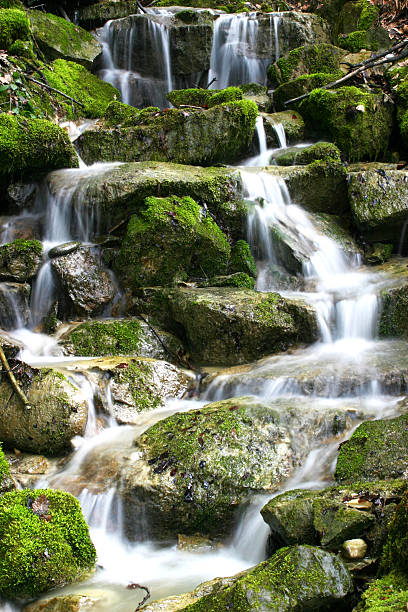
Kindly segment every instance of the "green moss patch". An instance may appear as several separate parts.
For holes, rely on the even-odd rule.
[[[22,40],[27,40],[30,35],[30,23],[24,11],[14,8],[0,10],[0,48],[5,49],[9,49],[13,42],[19,39]]]
[[[71,494],[60,491],[46,490],[24,490],[4,494],[0,499],[0,594],[10,598],[35,596],[50,589],[67,584],[81,577],[93,568],[96,556],[95,549],[90,539],[87,525],[83,517],[79,503]]]
[[[291,50],[288,55],[280,58],[276,64],[271,64],[268,69],[267,73],[269,82],[275,86],[292,80],[298,77],[306,74],[325,73],[334,73],[339,70],[341,58],[345,55],[344,50],[329,44],[321,43],[313,45],[305,45]]]
[[[367,589],[362,595],[361,601],[357,607],[355,612],[402,612],[407,609],[408,601],[408,582],[406,576],[392,571],[390,574],[371,583]]]
[[[278,166],[301,165],[307,165],[317,160],[332,161],[340,162],[341,158],[340,151],[337,146],[331,143],[321,142],[310,146],[284,154],[276,158],[276,162]]]
[[[174,90],[168,93],[167,98],[174,106],[178,107],[182,105],[186,105],[199,106],[209,108],[228,101],[241,100],[243,97],[243,93],[240,87],[229,87],[222,90],[213,90],[197,88],[193,88],[181,90]]]
[[[142,328],[140,322],[136,320],[119,321],[93,321],[88,323],[84,323],[75,328],[69,335],[69,341],[73,348],[74,354],[80,356],[88,356],[127,355],[136,353],[142,336]]]
[[[250,250],[250,248],[247,242],[243,240],[237,241],[232,250],[229,265],[229,269],[230,273],[243,272],[256,279],[257,273],[256,265]]]
[[[292,99],[299,97],[310,92],[315,89],[332,82],[344,75],[340,72],[328,73],[316,73],[303,75],[298,77],[279,86],[274,92],[273,99],[276,109],[281,110],[286,110],[285,102]],[[300,103],[295,103],[296,108]]]

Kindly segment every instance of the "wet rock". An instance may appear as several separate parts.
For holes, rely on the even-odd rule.
[[[362,423],[348,440],[340,448],[335,474],[336,479],[341,482],[348,482],[357,479],[373,480],[380,478],[397,478],[408,474],[408,460],[406,451],[408,447],[408,415],[403,415],[399,417],[387,420],[378,420]]]
[[[253,138],[258,109],[254,103],[248,100],[238,100],[215,106],[209,110],[185,109],[168,109],[150,116],[141,115],[140,125],[113,128],[98,124],[85,131],[77,141],[81,156],[88,165],[97,161],[121,161],[126,162],[150,160],[205,165],[236,160],[243,156],[248,150]]]
[[[199,535],[195,535],[187,536],[179,534],[178,539],[177,549],[179,550],[196,553],[201,553],[210,552],[218,549],[219,545],[214,541],[213,541],[208,538]]]
[[[106,357],[80,363],[73,369],[77,371],[84,372],[96,382],[101,390],[101,398],[106,395],[106,387],[109,386],[110,403],[103,406],[107,412],[111,414],[122,424],[133,424],[139,421],[139,413],[162,407],[166,398],[181,398],[191,389],[195,386],[195,376],[190,372],[179,368],[165,361],[146,358],[112,357]]]
[[[140,290],[139,308],[160,318],[162,324],[182,329],[192,358],[200,363],[216,365],[226,364],[233,365],[247,362],[263,355],[278,351],[298,342],[311,342],[318,336],[315,315],[313,309],[302,301],[284,298],[277,293],[262,293],[240,288],[221,287],[204,289],[182,288],[174,290]]]
[[[270,98],[267,94],[267,86],[262,86],[256,83],[250,83],[248,84],[240,85],[239,87],[243,93],[244,99],[253,101],[257,105],[259,112],[267,112],[270,107]]]
[[[3,350],[5,354],[7,359],[13,359],[17,357],[19,353],[24,347],[22,342],[18,341],[6,332],[4,330],[0,330],[0,343]]]
[[[151,327],[146,323],[137,319],[106,319],[99,321],[91,321],[71,327],[61,335],[59,341],[64,348],[64,353],[80,356],[106,356],[129,355],[147,357],[155,359],[166,359],[170,361],[177,360],[177,356],[182,357],[185,351],[181,342],[172,334],[156,327]]]
[[[381,337],[395,337],[408,338],[408,312],[407,308],[408,300],[408,283],[404,283],[399,286],[385,289],[381,292],[381,309],[379,331]]]
[[[26,184],[21,182],[16,182],[9,185],[7,189],[7,200],[13,208],[13,211],[20,211],[28,207],[34,203],[36,189],[35,188],[35,184],[31,183]]]
[[[49,250],[47,254],[50,259],[52,259],[70,254],[76,251],[82,244],[78,242],[72,241],[56,246]]]
[[[329,89],[325,90],[319,89],[312,92],[307,99],[300,103],[299,109],[306,123],[307,127],[337,145],[342,152],[351,160],[376,159],[387,149],[392,127],[392,116],[393,110],[391,104],[383,102],[383,96],[366,92],[355,87],[342,87],[336,90]]]
[[[306,165],[318,160],[323,160],[332,159],[340,161],[340,150],[334,145],[331,143],[322,142],[300,149],[295,149],[292,151],[275,157],[276,163],[281,166],[300,165]]]
[[[62,491],[28,489],[4,494],[0,499],[0,592],[3,597],[29,599],[53,588],[66,585],[82,578],[94,568],[96,553],[89,536],[88,528],[82,514],[79,502],[71,495]]]
[[[25,282],[35,276],[40,268],[42,257],[42,243],[38,241],[26,240],[16,240],[0,247],[0,280],[10,280],[20,282]]]
[[[352,212],[355,224],[367,239],[373,242],[391,242],[397,250],[400,244],[402,227],[407,217],[408,211],[408,172],[403,170],[392,170],[382,167],[350,173],[348,190]],[[406,235],[402,246],[406,249],[407,237]]]
[[[137,537],[133,517],[141,512],[149,518],[149,532],[153,539],[174,538],[178,532],[189,535],[198,532],[204,535],[225,535],[231,532],[238,506],[251,491],[274,491],[294,470],[294,459],[288,430],[280,425],[278,415],[270,408],[263,405],[253,398],[235,398],[209,405],[199,410],[177,413],[155,424],[135,441],[135,451],[122,472],[125,530],[131,538]]]
[[[273,113],[261,113],[264,120],[264,126],[267,139],[267,145],[270,147],[279,147],[280,145],[278,137],[274,126],[281,124],[285,132],[285,136],[288,144],[294,144],[304,140],[304,122],[300,114],[297,111],[292,110]]]
[[[293,546],[279,551],[266,561],[237,576],[232,585],[219,588],[190,605],[191,612],[198,611],[215,612],[223,608],[232,610],[239,605],[244,612],[249,612],[261,609],[275,609],[281,612],[293,612],[310,608],[314,610],[334,609],[336,605],[347,606],[346,598],[354,592],[353,582],[345,564],[339,557],[315,547],[305,546]]]
[[[33,34],[38,45],[48,60],[63,59],[76,62],[90,69],[95,59],[102,52],[102,47],[91,34],[73,23],[69,22],[61,17],[40,11],[36,10],[29,11],[29,17]]]
[[[14,479],[24,488],[31,488],[40,477],[44,477],[51,471],[52,465],[52,461],[41,455],[32,455],[15,451],[17,453],[7,453],[6,457],[10,465],[10,471]]]
[[[28,322],[30,317],[29,301],[30,291],[30,287],[27,283],[23,284],[11,282],[0,282],[0,327],[7,330],[25,326]]]
[[[93,254],[89,248],[83,247],[69,254],[52,260],[51,265],[61,288],[62,295],[59,301],[60,309],[66,316],[72,314],[82,316],[94,315],[100,313],[112,300],[116,292],[116,288],[112,278],[109,274],[101,265],[97,256]]]
[[[52,369],[36,369],[20,364],[14,371],[15,376],[22,387],[30,403],[31,409],[26,408],[11,386],[7,375],[3,372],[0,384],[0,394],[2,409],[0,415],[0,438],[8,448],[16,448],[30,452],[45,453],[52,455],[64,453],[71,448],[70,441],[74,436],[84,434],[87,420],[87,404],[79,389],[62,374]]]
[[[367,551],[367,545],[365,541],[360,538],[355,539],[347,540],[342,544],[342,553],[345,558],[352,560],[365,558],[364,557]]]
[[[393,244],[374,243],[371,249],[369,249],[367,255],[366,253],[365,261],[370,264],[380,264],[384,263],[390,259],[393,251]]]
[[[97,606],[99,598],[93,597],[94,596],[72,594],[74,595],[57,596],[50,599],[44,599],[28,605],[24,608],[23,612],[81,612],[85,610],[91,610]]]

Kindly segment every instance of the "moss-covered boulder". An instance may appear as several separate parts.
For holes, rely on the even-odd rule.
[[[341,59],[345,56],[345,51],[338,47],[324,43],[318,44],[308,44],[292,50],[287,56],[282,57],[275,63],[270,65],[267,71],[268,81],[271,86],[275,88],[283,83],[293,80],[305,74],[326,73],[332,74],[339,70]]]
[[[279,166],[299,165],[306,165],[318,160],[334,160],[340,163],[340,151],[333,143],[321,142],[316,144],[300,149],[285,153],[274,158]]]
[[[4,455],[3,451],[0,443],[0,496],[5,492],[13,490],[15,487],[11,476],[10,467],[8,462]]]
[[[389,528],[387,541],[384,548],[380,569],[382,573],[393,570],[396,570],[406,575],[408,567],[407,539],[408,525],[408,497],[407,492],[405,492],[400,503],[397,508],[394,516]]]
[[[24,282],[35,276],[41,264],[42,252],[42,243],[35,240],[17,240],[10,243],[0,246],[0,280],[12,280]]]
[[[402,612],[408,603],[408,583],[406,575],[396,572],[392,572],[384,577],[376,580],[369,584],[368,588],[363,592],[359,605],[355,608],[356,612]]]
[[[87,421],[87,403],[80,390],[62,374],[52,369],[35,369],[20,365],[17,378],[29,401],[31,408],[27,409],[15,392],[7,375],[3,372],[0,384],[0,393],[2,409],[0,416],[0,438],[6,447],[52,455],[63,453],[71,449],[70,441],[73,437],[84,433]]]
[[[199,106],[209,108],[223,103],[243,99],[243,91],[238,87],[229,87],[222,90],[205,89],[201,88],[195,88],[180,90],[174,90],[168,93],[167,96],[168,100],[176,107],[185,106]]]
[[[335,81],[343,75],[340,70],[334,73],[327,73],[323,72],[307,74],[298,77],[282,84],[273,92],[273,103],[276,110],[282,111],[292,107],[300,110],[303,116],[302,109],[299,102],[289,103],[289,101],[309,93],[316,89]]]
[[[398,286],[382,290],[380,295],[381,299],[381,309],[379,327],[379,333],[381,337],[395,337],[408,338],[408,283],[406,282]]]
[[[9,177],[29,173],[35,173],[62,168],[78,167],[78,158],[66,132],[56,125],[46,120],[21,118],[3,113],[0,117],[0,177]]]
[[[78,63],[90,69],[94,61],[102,52],[102,48],[93,35],[80,27],[60,17],[49,13],[45,13],[40,10],[31,10],[29,13],[29,18],[33,35],[39,47],[47,60],[63,59]]]
[[[380,11],[379,7],[368,0],[352,0],[345,3],[339,15],[337,23],[338,41],[339,46],[351,52],[357,52],[363,49],[375,51],[389,48],[391,42],[389,34],[386,29],[382,28],[378,22]]]
[[[163,198],[150,197],[146,199],[144,208],[130,219],[120,253],[115,265],[117,273],[124,285],[133,289],[140,286],[163,285],[171,285],[177,280],[185,280],[187,276],[212,276],[226,272],[230,253],[230,247],[223,233],[213,220],[195,201],[188,197],[180,198],[175,197]]]
[[[280,144],[276,129],[276,125],[282,125],[285,133],[286,140],[288,144],[294,144],[304,140],[305,130],[304,122],[300,114],[297,111],[291,110],[289,111],[285,111],[273,113],[262,113],[267,141],[267,145],[270,147],[279,147]]]
[[[84,117],[95,118],[102,116],[111,102],[120,98],[120,94],[118,90],[110,84],[102,81],[96,76],[90,72],[82,65],[73,61],[67,61],[64,59],[58,59],[45,67],[43,71],[50,85],[55,88],[78,101],[80,105],[76,104],[72,105],[70,101],[59,96],[59,102],[68,118]]]
[[[97,315],[112,301],[116,293],[116,285],[108,271],[101,266],[98,256],[86,247],[82,247],[68,254],[51,260],[51,267],[59,288],[59,296],[58,301],[60,317]]]
[[[349,482],[358,479],[371,480],[385,478],[397,478],[405,475],[408,467],[407,451],[408,447],[408,416],[404,415],[390,420],[379,420],[364,422],[358,427],[349,440],[344,443],[340,449],[335,472],[336,479],[341,482]]]
[[[210,278],[206,280],[197,281],[196,286],[201,288],[204,287],[238,287],[242,288],[253,289],[255,285],[255,279],[251,276],[244,272],[237,272],[227,275],[221,275]]]
[[[133,319],[105,319],[98,321],[94,320],[76,325],[61,336],[59,341],[64,349],[64,353],[79,356],[108,356],[129,355],[142,356],[157,359],[164,359],[171,360],[183,355],[183,347],[180,341],[173,335],[168,332],[155,328],[154,333],[147,323]],[[164,349],[163,342],[168,350]]]
[[[78,141],[81,156],[87,164],[99,161],[141,161],[145,160],[170,161],[188,164],[211,165],[212,163],[234,161],[247,152],[253,138],[256,118],[258,111],[256,104],[248,100],[238,100],[217,105],[208,110],[184,109],[169,109],[149,117],[143,116],[143,124],[125,128],[108,128],[101,124],[85,131]]]
[[[402,480],[393,481],[355,482],[348,485],[333,486],[321,491],[305,490],[292,490],[275,497],[262,508],[261,514],[271,530],[268,546],[270,553],[284,545],[303,544],[320,545],[335,551],[340,551],[345,540],[352,538],[363,538],[368,546],[367,556],[378,557],[387,538],[387,529],[398,503],[407,487],[406,481]],[[383,510],[380,515],[377,511],[379,503]]]
[[[388,104],[384,103],[381,95],[366,92],[354,87],[343,87],[336,90],[315,89],[300,105],[299,109],[309,129],[315,133],[327,138],[336,145],[352,160],[372,159],[381,156],[387,148],[392,128],[392,107]]]
[[[7,50],[17,40],[27,40],[30,36],[30,23],[24,11],[17,8],[6,8],[2,9],[0,8],[0,48]]]
[[[239,503],[243,501],[250,492],[275,490],[293,470],[293,455],[287,430],[279,425],[279,417],[271,408],[263,405],[254,398],[235,398],[208,405],[199,410],[177,413],[153,425],[135,442],[137,453],[124,467],[122,478],[126,530],[131,537],[137,535],[132,517],[144,511],[149,517],[150,530],[154,539],[173,538],[179,533],[188,534],[225,535],[231,532]]]
[[[251,361],[265,355],[282,350],[298,342],[311,342],[318,337],[315,314],[312,308],[301,301],[284,298],[277,293],[261,293],[244,289],[225,287],[203,289],[181,288],[174,290],[140,290],[138,308],[144,312],[149,312],[166,326],[170,326],[183,331],[192,358],[197,362],[209,365],[236,365]]]
[[[243,240],[237,241],[232,250],[228,268],[231,274],[242,272],[246,273],[250,276],[256,278],[257,272],[256,265],[249,246],[247,242]]]
[[[353,582],[344,562],[338,557],[317,547],[303,546],[294,546],[281,549],[269,559],[237,577],[232,585],[221,588],[184,608],[185,612],[217,612],[221,609],[238,609],[243,612],[252,612],[256,610],[279,610],[279,612],[295,612],[299,610],[325,610],[348,606],[347,597],[352,595],[354,588]]]
[[[96,555],[95,550],[89,536],[88,528],[82,514],[79,502],[71,494],[60,491],[30,489],[7,493],[0,498],[0,593],[7,598],[23,598],[32,597],[53,588],[71,583],[81,578],[94,567]]]

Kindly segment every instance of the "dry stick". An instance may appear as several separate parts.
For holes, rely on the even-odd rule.
[[[372,60],[371,63],[363,65],[349,73],[343,77],[335,81],[325,85],[318,89],[329,89],[340,84],[345,82],[369,68],[388,63],[394,62],[404,58],[408,56],[408,50],[404,51],[397,56],[390,58],[385,57],[377,62],[377,61]],[[306,93],[301,96],[288,100],[284,104],[285,106],[289,105],[307,98],[310,94],[310,92]]]
[[[391,53],[393,53],[408,44],[408,40],[406,39],[398,43],[389,49],[383,52],[377,54],[360,63],[354,65],[350,64],[351,67],[356,68],[370,63],[388,55]]]
[[[11,384],[18,395],[27,409],[31,408],[30,404],[26,396],[20,387],[9,365],[6,357],[3,350],[2,346],[0,344],[0,358],[3,365],[4,369],[7,373],[9,377]]]
[[[140,0],[137,0],[137,5],[138,7],[141,11],[142,12],[146,14],[148,14],[148,10],[147,12],[146,10],[141,3]]]
[[[52,87],[51,86],[37,80],[32,77],[28,76],[26,76],[27,79],[35,83],[59,94],[82,107],[85,108],[85,105],[72,97],[66,94],[59,90]]]
[[[135,609],[135,612],[139,611],[144,604],[150,597],[150,592],[148,588],[148,587],[142,585],[136,584],[135,584],[131,587],[142,589],[146,591],[146,594],[142,600]]]
[[[62,6],[59,6],[58,9],[62,17],[66,20],[71,23],[71,21],[68,16],[67,14]]]

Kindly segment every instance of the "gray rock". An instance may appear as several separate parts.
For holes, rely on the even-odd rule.
[[[29,302],[30,288],[29,284],[22,284],[11,282],[0,282],[0,327],[6,330],[23,327],[28,323],[30,316]]]
[[[40,267],[42,259],[42,245],[40,241],[24,240],[15,240],[13,242],[0,246],[0,280],[10,280],[20,282],[26,282],[36,275]]]
[[[58,245],[49,250],[47,254],[50,259],[52,259],[70,254],[76,251],[82,244],[78,242],[73,241],[62,244]]]

